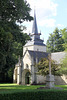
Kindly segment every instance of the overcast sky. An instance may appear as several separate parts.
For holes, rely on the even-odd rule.
[[[30,5],[31,9],[32,9],[30,13],[33,17],[34,15],[34,7],[36,11],[36,18],[37,20],[38,32],[42,31],[41,32],[41,38],[44,39],[45,44],[48,38],[50,33],[52,33],[55,28],[58,27],[59,29],[63,29],[63,28],[67,27],[67,0],[27,0],[27,1]],[[29,33],[30,32],[31,34],[32,30],[32,26],[33,22],[32,21],[30,22],[24,22],[23,25],[25,25],[27,28],[26,32]]]

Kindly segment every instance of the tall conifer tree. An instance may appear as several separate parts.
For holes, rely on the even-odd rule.
[[[64,51],[63,42],[64,44],[64,39],[62,38],[62,34],[60,34],[60,32],[58,28],[56,28],[53,33],[51,33],[47,41],[47,51],[50,52],[59,52]]]

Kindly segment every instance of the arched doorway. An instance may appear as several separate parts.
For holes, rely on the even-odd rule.
[[[25,76],[25,84],[30,84],[30,72],[27,72]]]
[[[31,74],[29,70],[28,69],[24,69],[22,73],[22,85],[30,84],[30,81],[31,77],[30,79],[31,75]]]

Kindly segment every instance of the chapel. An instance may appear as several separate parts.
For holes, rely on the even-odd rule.
[[[45,45],[43,40],[41,39],[40,38],[41,33],[38,32],[37,22],[36,18],[36,14],[34,10],[34,18],[33,22],[32,31],[29,35],[30,35],[30,40],[28,41],[27,42],[24,46],[23,49],[23,57],[21,61],[20,62],[20,58],[18,64],[16,64],[14,71],[13,79],[14,83],[25,85],[30,84],[44,84],[46,82],[46,78],[44,76],[40,75],[37,74],[37,67],[36,69],[35,64],[37,64],[40,60],[42,58],[48,57],[48,53],[46,51],[46,45]],[[56,64],[60,64],[61,62],[61,58],[62,60],[65,56],[65,52],[58,52],[56,53],[51,53],[51,58],[56,61]],[[55,79],[57,84],[67,84],[66,76],[59,76],[57,77],[56,75]]]

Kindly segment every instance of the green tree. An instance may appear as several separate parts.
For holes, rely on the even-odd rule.
[[[43,58],[39,61],[38,65],[37,63],[36,66],[38,70],[38,72],[37,73],[45,76],[45,75],[49,74],[49,60],[47,58]],[[59,71],[60,67],[54,63],[56,62],[52,60],[51,61],[51,73],[54,75],[60,75]]]
[[[64,59],[62,59],[61,63],[62,63],[60,71],[61,74],[63,74],[67,75],[67,51],[66,53],[66,57],[65,55]]]
[[[31,18],[29,11],[30,12],[31,9],[29,4],[28,4],[26,0],[0,0],[0,10],[1,8],[0,13],[0,20],[6,21],[10,21],[9,22],[13,20],[13,21],[17,21],[16,20],[21,23],[22,22],[26,20],[29,21],[27,20],[31,21],[32,20],[32,16]]]
[[[62,67],[60,71],[62,71],[60,72],[67,75],[67,28],[65,28],[61,30],[62,37],[64,40],[64,44],[63,45],[65,49],[65,53],[66,53],[65,57],[62,61]]]
[[[47,41],[47,52],[54,52],[54,35],[52,34],[50,34],[49,39]]]
[[[15,23],[17,22],[22,23],[26,20],[27,21],[29,20],[30,22],[33,18],[34,17],[30,16],[30,10],[31,10],[30,6],[27,2],[26,0],[1,0],[0,3],[0,10],[1,8],[0,13],[0,76],[2,76],[1,79],[5,79],[4,77],[8,76],[7,75],[8,70],[12,67],[14,68],[14,66],[17,62],[18,60],[18,56],[21,55],[22,57],[23,48],[23,46],[26,42],[28,38],[29,40],[29,36],[28,35],[23,33],[23,30],[21,30],[20,26]]]
[[[19,55],[22,56],[23,52],[23,46],[26,42],[28,38],[29,40],[29,36],[25,33],[25,34],[21,32],[23,30],[20,30],[19,26],[14,23],[9,23],[4,25],[3,22],[0,27],[2,28],[0,28],[1,32],[0,30],[0,37],[1,35],[0,40],[0,70],[1,76],[5,77],[4,76],[4,74],[8,71],[10,67],[14,67],[14,66],[17,62],[18,61],[18,57]],[[11,24],[13,25],[10,25]]]
[[[67,51],[67,28],[65,28],[61,30],[62,37],[64,40],[64,44],[63,45],[66,51]]]
[[[60,32],[58,28],[56,28],[53,33],[52,35],[51,33],[47,41],[47,52],[57,52],[64,51],[63,42],[64,44],[64,39],[62,38],[62,34],[60,34]]]

